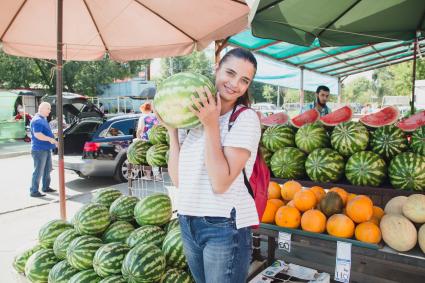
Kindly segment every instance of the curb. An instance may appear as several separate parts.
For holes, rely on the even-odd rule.
[[[16,157],[24,155],[28,155],[31,153],[27,151],[20,151],[18,152],[10,152],[2,154],[0,154],[0,159],[4,159],[9,158]]]

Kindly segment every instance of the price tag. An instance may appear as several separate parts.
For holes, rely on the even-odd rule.
[[[282,249],[287,252],[290,253],[291,249],[291,234],[289,233],[283,232],[279,232],[278,243],[279,250],[280,249]]]
[[[346,283],[348,283],[350,278],[351,262],[351,243],[343,242],[338,241],[337,244],[336,262],[335,275],[335,281]]]

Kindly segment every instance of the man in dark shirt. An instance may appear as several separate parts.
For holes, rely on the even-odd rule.
[[[41,177],[43,178],[42,183],[42,192],[52,192],[56,191],[49,187],[51,179],[50,176],[50,172],[52,169],[52,165],[51,150],[55,148],[58,144],[53,134],[47,121],[47,118],[51,111],[51,106],[48,102],[43,102],[39,105],[38,112],[31,121],[30,126],[32,139],[31,146],[31,153],[34,163],[34,170],[32,176],[32,181],[30,191],[30,197],[39,197],[46,196],[38,191]]]

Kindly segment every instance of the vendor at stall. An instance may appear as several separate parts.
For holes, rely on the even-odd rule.
[[[15,116],[15,120],[19,121],[17,120],[25,119],[25,126],[29,126],[30,122],[32,118],[30,114],[24,112],[24,110],[22,106],[18,106],[17,112],[19,113]]]
[[[303,112],[314,108],[318,110],[320,114],[320,116],[323,116],[328,114],[332,111],[331,110],[327,105],[327,101],[328,101],[330,95],[330,91],[328,87],[323,85],[322,85],[317,88],[316,93],[315,101],[309,104],[305,107],[303,108]]]

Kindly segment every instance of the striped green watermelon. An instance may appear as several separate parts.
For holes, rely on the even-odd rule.
[[[122,267],[122,274],[125,279],[130,283],[145,282],[154,282],[159,281],[165,271],[166,266],[166,262],[165,258],[162,253],[160,248],[152,244],[139,244],[130,250],[130,251],[126,256],[123,262]]]
[[[19,254],[14,258],[13,265],[14,269],[19,273],[24,273],[25,269],[25,265],[28,260],[29,257],[36,252],[42,249],[45,249],[40,245],[39,244],[29,249],[27,249]]]
[[[148,134],[148,138],[149,142],[153,144],[153,145],[158,144],[168,144],[167,141],[167,137],[168,133],[167,129],[163,126],[158,124],[159,125],[155,125],[149,130]]]
[[[75,229],[70,229],[61,233],[56,239],[53,245],[53,250],[56,256],[61,260],[66,258],[66,251],[71,241],[76,238],[80,236]]]
[[[274,153],[268,150],[268,149],[263,146],[260,146],[260,151],[264,160],[269,168],[270,168],[271,164],[271,158],[273,154]]]
[[[206,77],[200,74],[186,72],[182,72],[169,77],[161,83],[154,98],[153,104],[156,111],[165,123],[175,128],[186,128],[184,129],[194,128],[200,125],[199,119],[190,111],[189,106],[193,104],[191,96],[199,97],[196,91],[196,89],[203,87],[207,87],[214,96],[216,92],[214,84]]]
[[[274,176],[278,178],[291,179],[296,179],[304,177],[306,172],[304,165],[307,157],[305,153],[300,150],[296,148],[291,147],[287,147],[279,150],[274,153],[271,159],[271,170]]]
[[[342,176],[344,172],[344,168],[345,164],[344,159],[339,153],[331,149],[324,148],[322,149],[317,149],[308,155],[305,165],[306,170],[307,174],[312,181],[319,182],[334,182],[339,180]]]
[[[90,203],[85,205],[74,215],[73,222],[75,230],[80,234],[89,235],[95,235],[100,234],[110,225],[111,219],[109,212],[107,207],[102,205]]]
[[[43,283],[48,281],[49,273],[53,266],[60,261],[54,254],[53,249],[41,249],[36,252],[30,256],[26,263],[25,268],[25,274],[28,280],[34,283]]]
[[[137,197],[131,196],[121,196],[112,203],[110,208],[109,211],[111,216],[113,220],[121,220],[130,222],[134,220],[134,208],[139,200]]]
[[[369,140],[369,133],[366,127],[361,124],[357,122],[349,121],[351,122],[347,122],[339,124],[333,129],[331,136],[331,144],[333,148],[346,158],[352,155],[356,152],[363,151],[367,148]]]
[[[182,270],[174,268],[170,269],[168,269],[162,277],[160,283],[190,283],[194,282],[189,274]]]
[[[182,269],[186,267],[187,263],[183,248],[183,243],[181,237],[181,232],[180,228],[174,228],[167,234],[164,240],[162,247],[162,251],[165,256],[166,260],[168,266],[174,267]]]
[[[386,176],[386,163],[379,155],[374,153],[370,151],[362,151],[353,154],[348,160],[346,164],[345,170],[345,174],[347,179],[351,184],[359,186],[373,186],[377,187],[383,182]]]
[[[180,227],[179,224],[180,226],[178,218],[174,218],[169,221],[169,222],[164,225],[164,229],[166,233],[167,233],[173,229],[177,227]]]
[[[159,247],[162,247],[162,244],[166,235],[166,233],[160,227],[152,225],[145,225],[139,228],[138,228],[131,233],[126,240],[126,244],[132,248],[139,244],[153,244]]]
[[[138,224],[142,226],[147,224],[156,225],[160,226],[166,223],[171,219],[172,213],[171,200],[168,195],[164,194],[154,194],[144,198],[139,201],[135,207],[134,212],[134,217]]]
[[[410,190],[414,190],[425,191],[425,157],[409,152],[405,152],[407,153],[402,153],[393,158],[389,166],[388,174],[390,179],[391,184],[397,189]]]
[[[163,167],[167,165],[166,152],[167,154],[168,148],[169,150],[168,145],[164,144],[157,144],[149,148],[146,155],[147,163],[152,166],[155,167]]]
[[[71,277],[79,272],[80,271],[74,268],[65,260],[63,260],[55,265],[50,271],[48,277],[48,282],[51,283],[68,283]]]
[[[102,237],[103,242],[105,243],[120,242],[124,243],[129,235],[135,230],[134,226],[128,222],[124,221],[118,221],[113,223],[107,228]]]
[[[415,130],[415,131],[412,135],[411,140],[411,144],[410,146],[414,153],[415,152],[417,154],[424,156],[425,156],[425,126],[423,126],[419,128]]]
[[[377,129],[377,130],[373,132],[371,140],[371,147],[372,151],[382,156],[387,160],[391,160],[393,157],[407,149],[407,140],[405,135],[403,131],[397,127],[393,125],[387,125]]]
[[[44,247],[49,249],[53,247],[53,244],[56,238],[64,231],[73,228],[73,226],[69,223],[65,221],[61,220],[52,220],[47,223],[40,228],[38,235],[38,239],[40,244]]]
[[[267,128],[263,133],[261,141],[263,146],[269,150],[273,152],[285,147],[295,147],[295,135],[293,131],[289,126],[280,125],[276,125]]]
[[[99,190],[94,194],[91,202],[94,203],[106,206],[108,209],[114,201],[121,196],[122,196],[122,194],[118,189],[112,188],[103,188]]]
[[[329,137],[326,131],[323,126],[319,123],[313,123],[311,124],[306,124],[301,127],[297,132],[295,136],[295,142],[297,147],[306,153],[310,153],[314,150],[318,148],[327,148],[330,144]]]
[[[130,249],[126,244],[120,243],[109,243],[104,245],[96,251],[93,260],[93,268],[98,275],[102,277],[105,277],[113,275],[120,275],[121,271],[122,263],[126,255]]]
[[[135,140],[135,141],[131,143],[127,150],[127,157],[128,161],[132,164],[139,165],[147,165],[146,156],[146,154],[148,150],[152,145],[152,144],[146,141],[140,140]]]
[[[79,270],[84,270],[92,268],[93,258],[97,250],[103,245],[102,241],[98,238],[91,236],[84,235],[79,237],[72,240],[67,249],[66,258],[69,264],[75,268]]]
[[[93,269],[89,269],[87,270],[81,271],[74,275],[68,282],[69,283],[97,283],[101,281],[102,279],[103,278],[99,277]]]
[[[127,281],[120,275],[112,275],[114,276],[110,276],[106,277],[100,281],[98,282],[101,283],[127,283]]]

